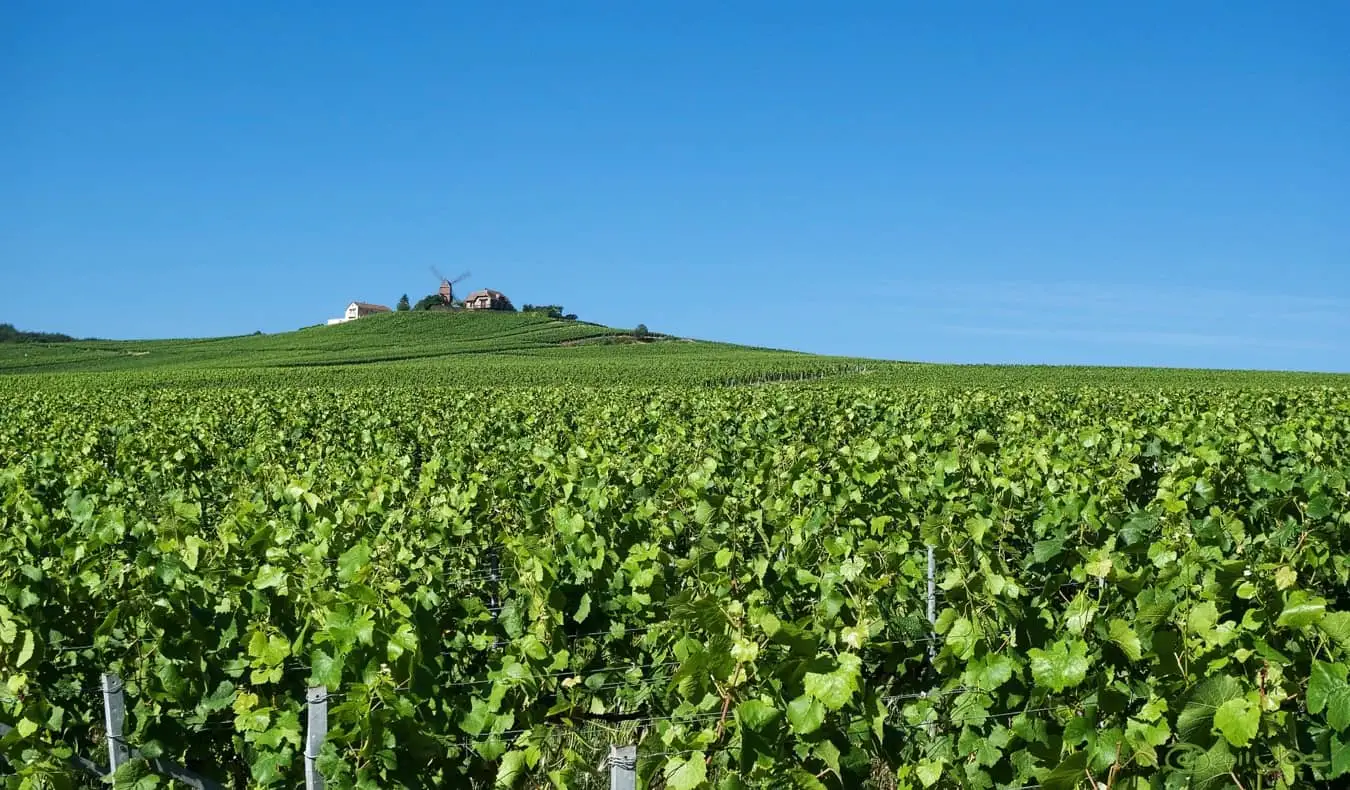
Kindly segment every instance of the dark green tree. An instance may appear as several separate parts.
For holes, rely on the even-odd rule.
[[[410,311],[412,308],[407,294],[405,293],[398,302],[396,308],[397,311]]]
[[[58,333],[32,332],[17,330],[14,325],[3,322],[0,326],[0,343],[39,342],[69,342],[75,339],[70,336]]]

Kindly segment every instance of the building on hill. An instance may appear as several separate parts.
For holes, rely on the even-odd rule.
[[[328,319],[327,324],[332,325],[342,323],[375,314],[392,312],[389,307],[377,304],[354,301],[347,306],[343,318]]]
[[[464,299],[464,307],[469,310],[497,310],[510,311],[515,309],[509,300],[503,293],[490,289],[482,289],[471,293]]]

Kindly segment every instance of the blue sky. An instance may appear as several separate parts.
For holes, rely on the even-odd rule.
[[[338,315],[347,301],[415,299],[437,287],[427,267],[475,272],[467,286],[498,288],[520,303],[557,302],[589,319],[698,337],[831,353],[936,361],[1134,364],[1350,371],[1350,4],[1343,2],[972,2],[603,2],[491,3],[51,2],[14,0],[0,5],[0,319],[25,328],[118,338],[206,336],[292,329]]]

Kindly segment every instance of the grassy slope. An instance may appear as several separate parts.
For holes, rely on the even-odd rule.
[[[341,325],[311,327],[288,333],[193,340],[112,341],[0,345],[0,374],[126,374],[118,377],[172,383],[225,383],[282,379],[298,382],[377,383],[393,378],[420,383],[545,383],[552,381],[662,383],[730,377],[738,371],[804,371],[838,367],[842,361],[791,352],[670,339],[647,343],[614,343],[614,338],[629,339],[624,331],[587,323],[552,320],[537,314],[415,312],[373,316]]]
[[[0,374],[39,374],[28,380],[48,379],[50,374],[124,373],[116,380],[171,384],[291,383],[382,384],[392,381],[427,384],[539,384],[569,382],[592,384],[733,383],[765,379],[827,378],[869,384],[1008,387],[1087,385],[1132,386],[1285,386],[1295,384],[1350,386],[1350,375],[1021,366],[953,366],[855,360],[714,343],[673,340],[642,344],[610,344],[606,340],[622,332],[598,325],[552,320],[536,314],[418,312],[380,315],[341,325],[312,327],[289,333],[196,340],[113,341],[0,345]]]

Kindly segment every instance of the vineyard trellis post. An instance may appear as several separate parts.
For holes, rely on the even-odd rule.
[[[610,790],[636,790],[636,780],[637,746],[611,746],[608,762],[610,769]]]
[[[936,598],[935,575],[936,566],[935,559],[935,548],[931,545],[927,547],[927,617],[931,625],[935,625],[936,619]]]
[[[307,713],[307,722],[304,757],[306,790],[324,790],[324,780],[317,767],[317,760],[326,737],[328,725],[327,718],[327,688],[323,686],[309,687],[306,695]]]
[[[112,673],[104,673],[101,677],[101,686],[104,706],[106,739],[110,775],[116,773],[120,766],[129,761],[130,751],[124,739],[125,709],[125,699],[123,683],[117,675]]]
[[[935,574],[936,570],[935,547],[930,544],[927,548],[927,618],[930,624],[930,628],[935,629],[936,619],[936,595]],[[932,630],[930,634],[929,650],[930,660],[936,655],[936,648],[935,644],[936,632]]]

